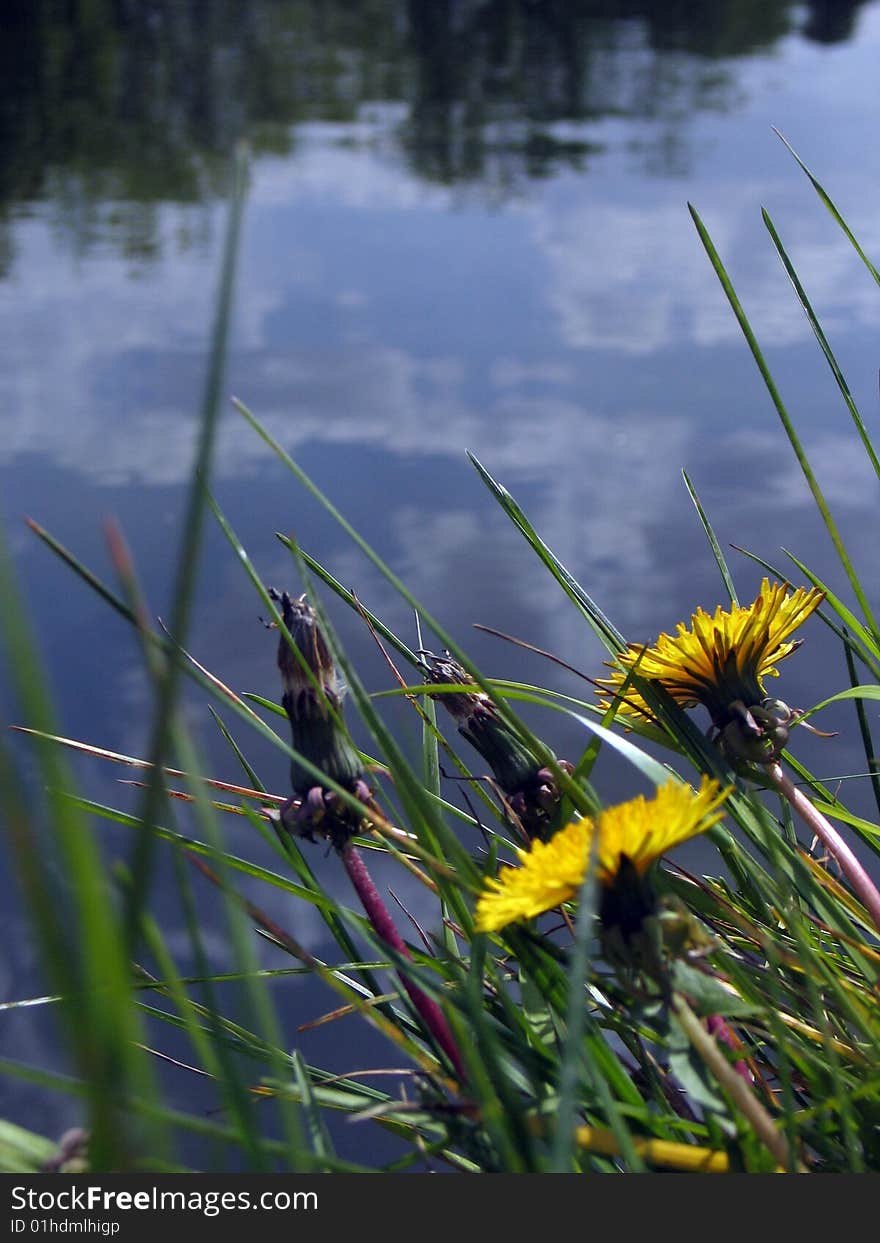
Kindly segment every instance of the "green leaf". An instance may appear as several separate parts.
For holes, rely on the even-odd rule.
[[[601,725],[575,713],[571,713],[572,717],[589,731],[595,734],[630,763],[649,780],[659,786],[678,776],[667,767],[645,753],[626,738]]]
[[[832,704],[841,701],[855,699],[880,701],[880,685],[859,685],[845,690],[821,701],[799,715],[798,720],[804,719]]]
[[[701,1016],[720,1014],[725,1017],[741,1018],[753,1016],[760,1012],[760,1008],[733,994],[712,976],[700,971],[680,959],[676,959],[672,964],[670,970],[674,987],[686,995],[694,1011]]]

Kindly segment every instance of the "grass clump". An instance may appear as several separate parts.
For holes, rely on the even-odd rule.
[[[197,1141],[201,1168],[313,1172],[446,1167],[460,1172],[854,1172],[880,1169],[879,897],[875,883],[880,826],[856,814],[797,760],[796,738],[819,709],[840,699],[854,702],[868,777],[880,807],[880,774],[871,732],[871,704],[880,698],[880,634],[865,591],[717,251],[696,211],[692,215],[803,470],[850,587],[849,604],[793,556],[786,574],[771,567],[756,599],[744,603],[693,485],[686,479],[730,603],[709,612],[695,599],[691,618],[652,644],[632,646],[546,545],[510,493],[475,459],[476,472],[605,649],[610,663],[589,702],[486,676],[245,406],[235,409],[409,605],[443,654],[409,646],[295,542],[282,537],[302,598],[263,582],[210,490],[210,461],[232,292],[241,192],[233,205],[202,424],[169,630],[152,625],[120,532],[110,533],[118,585],[107,586],[35,521],[32,530],[138,632],[156,703],[149,752],[144,760],[61,737],[7,561],[0,562],[3,629],[23,715],[49,799],[42,819],[5,741],[0,746],[3,809],[50,992],[40,1003],[58,1010],[75,1072],[68,1077],[6,1059],[0,1073],[82,1098],[82,1127],[58,1144],[7,1122],[0,1127],[3,1169],[176,1170]],[[279,702],[240,693],[186,655],[186,637],[203,516],[217,520],[278,635]],[[273,1003],[292,975],[318,978],[339,1016],[368,1025],[385,1041],[397,1078],[339,1075],[305,1060]],[[329,591],[351,607],[385,650],[394,682],[385,693],[406,698],[423,744],[415,765],[337,640],[321,600]],[[793,710],[764,684],[799,645],[798,629],[827,624],[843,646],[851,685],[808,711]],[[62,757],[71,750],[136,767],[144,778],[136,815],[79,797]],[[178,704],[182,679],[196,683],[243,773],[241,784],[207,779]],[[171,860],[193,973],[184,974],[150,905],[158,855]],[[382,1165],[338,1156],[332,1116],[352,1117],[395,1136],[400,1153]],[[430,922],[390,911],[367,862],[380,854],[423,887]],[[771,220],[766,224],[878,476],[873,442]],[[320,961],[271,911],[277,894],[310,905],[325,924],[334,957]],[[213,1110],[184,1112],[167,1098],[156,1069],[174,1048],[174,1061],[210,1086]],[[227,926],[229,960],[223,973],[211,967],[198,914],[197,885],[217,890]],[[565,713],[571,723],[571,759],[561,760],[520,717],[520,704]],[[248,758],[246,736],[267,741],[290,762],[291,789],[271,793]],[[601,799],[603,755],[611,748],[633,767],[633,797],[609,806]],[[106,865],[95,830],[102,819],[136,832],[127,868]],[[224,830],[230,816],[244,818],[274,867],[231,854]],[[697,834],[715,851],[718,866],[694,876],[665,855]],[[334,855],[356,908],[318,875],[316,850]],[[456,767],[467,809],[447,798],[441,773]],[[457,748],[462,737],[482,759],[484,770],[472,773]],[[194,836],[173,826],[181,800],[192,812]],[[222,984],[242,986],[234,1013],[222,1005]],[[824,189],[807,173],[835,220],[858,246]],[[371,742],[368,754],[351,738],[352,713]],[[798,824],[826,850],[820,859],[797,836]],[[709,733],[691,715],[697,704],[709,710]],[[273,965],[260,961],[260,938],[272,946]],[[43,862],[62,859],[64,881]]]

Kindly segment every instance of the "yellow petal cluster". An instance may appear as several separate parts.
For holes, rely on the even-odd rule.
[[[798,644],[787,639],[812,614],[824,597],[822,590],[800,588],[790,593],[790,583],[772,583],[765,577],[758,598],[748,606],[733,605],[728,611],[719,606],[712,615],[700,609],[692,615],[690,626],[679,622],[674,636],[662,632],[654,646],[631,645],[618,659],[619,666],[603,684],[616,694],[634,666],[639,677],[659,682],[684,708],[703,703],[717,723],[724,718],[729,705],[738,699],[749,707],[764,699],[763,677],[779,675],[775,665],[793,652]],[[652,716],[647,703],[633,686],[628,686],[618,711]],[[606,690],[603,706],[609,706],[612,697]]]
[[[625,856],[640,873],[670,848],[704,831],[724,816],[720,808],[731,788],[721,790],[718,781],[704,777],[697,792],[674,778],[659,788],[651,800],[642,796],[602,811],[595,822],[588,816],[571,822],[545,843],[536,840],[528,851],[518,850],[519,867],[505,867],[497,878],[487,878],[477,903],[475,915],[477,931],[496,931],[517,920],[537,916],[576,896],[583,882],[589,865],[595,834],[597,879],[605,886],[613,881]]]

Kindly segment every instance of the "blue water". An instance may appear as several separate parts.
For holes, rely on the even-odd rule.
[[[753,5],[726,4],[716,30],[648,19],[652,5],[585,6],[570,64],[563,35],[519,14],[521,41],[505,45],[495,6],[449,5],[444,43],[411,6],[343,6],[323,28],[306,5],[256,4],[241,33],[227,15],[198,40],[181,15],[156,7],[143,29],[72,29],[15,25],[21,63],[41,66],[36,87],[24,72],[4,87],[0,307],[0,493],[7,534],[67,735],[134,756],[145,753],[150,724],[150,688],[132,634],[22,526],[30,513],[109,581],[113,574],[102,529],[111,514],[122,524],[153,611],[166,614],[196,430],[227,210],[224,194],[233,141],[244,136],[252,147],[225,390],[241,398],[486,670],[590,695],[586,684],[471,628],[475,621],[515,634],[595,675],[602,650],[484,489],[464,453],[470,449],[516,497],[545,540],[628,637],[644,641],[725,595],[680,472],[687,469],[724,545],[741,544],[793,574],[784,546],[845,593],[845,583],[802,476],[686,208],[695,204],[723,257],[865,584],[880,582],[876,481],[760,217],[766,207],[802,277],[868,426],[877,433],[880,292],[771,128],[778,127],[826,186],[869,255],[880,254],[878,108],[879,6],[765,6],[759,31]],[[295,588],[295,566],[273,533],[288,532],[413,646],[412,612],[227,404],[212,472],[214,493],[266,581]],[[232,688],[278,697],[273,641],[259,625],[260,604],[222,534],[208,527],[189,647]],[[835,641],[813,620],[804,650],[785,667],[779,693],[804,708],[845,685],[845,666]],[[7,1001],[46,991],[9,868],[1,881],[8,923],[0,986]],[[853,712],[842,707],[821,719],[836,740],[799,739],[799,754],[825,775],[863,770]],[[303,1041],[313,1059],[342,1072],[389,1056],[349,1018]],[[66,1065],[46,1008],[6,1014],[4,1051],[38,1065]],[[6,1085],[5,1116],[53,1135],[79,1119],[77,1103]],[[371,691],[392,685],[387,667],[357,617],[330,601],[341,636]],[[240,774],[198,695],[187,696],[186,716],[211,773],[236,781]],[[315,913],[261,891],[267,910],[315,952],[330,952]],[[137,805],[108,764],[76,761],[81,790],[117,806]],[[290,1029],[336,1003],[301,982],[274,992]],[[284,757],[238,733],[271,789],[285,793]],[[556,716],[531,720],[561,753],[576,758],[586,739]],[[160,870],[154,904],[182,957],[187,946]],[[209,896],[202,895],[213,964],[223,970],[229,950]],[[623,766],[608,759],[596,782],[609,800],[632,786]],[[761,571],[730,552],[742,599],[758,585]],[[230,823],[230,849],[262,858],[248,828]],[[174,1088],[195,1109],[210,1099],[182,1072]],[[388,717],[413,752],[418,739],[400,705]],[[429,908],[417,885],[388,877],[418,912]],[[111,856],[131,850],[130,836],[101,826]],[[853,783],[852,806],[870,815],[864,783]],[[72,72],[77,47],[94,76]]]

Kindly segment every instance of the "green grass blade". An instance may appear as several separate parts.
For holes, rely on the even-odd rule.
[[[238,1148],[239,1136],[235,1129],[202,1117],[167,1107],[154,1097],[130,1097],[119,1097],[119,1107],[130,1115],[161,1124],[169,1129],[186,1131],[192,1134],[223,1141]],[[74,1077],[48,1071],[6,1058],[0,1058],[0,1073],[59,1092],[78,1097],[86,1096],[89,1092],[87,1083]],[[283,1159],[289,1154],[284,1141],[267,1138],[263,1141],[267,1150]],[[372,1172],[354,1163],[334,1162],[334,1168],[342,1172]],[[308,1164],[320,1173],[324,1165],[324,1161],[312,1161]],[[152,1167],[142,1172],[151,1172]]]
[[[139,1151],[150,1151],[162,1158],[167,1150],[162,1128],[136,1133],[118,1109],[120,1091],[153,1092],[153,1077],[139,1045],[142,1034],[131,1003],[130,975],[111,888],[96,844],[80,813],[57,792],[72,783],[56,746],[37,739],[39,775],[47,789],[48,830],[42,833],[4,743],[0,745],[0,798],[11,829],[12,841],[50,986],[61,994],[79,993],[80,1001],[63,1007],[67,1043],[88,1084],[93,1163],[97,1169],[128,1168]],[[46,677],[32,642],[5,546],[0,538],[0,633],[13,686],[27,722],[42,733],[53,734],[56,728]],[[65,879],[63,888],[49,884],[45,859],[53,858]]]
[[[599,724],[577,714],[570,714],[585,728],[602,739],[604,743],[616,751],[648,779],[656,785],[661,785],[669,781],[675,774],[667,767],[645,753],[626,738]]]
[[[276,532],[276,538],[291,552],[300,556],[310,571],[323,581],[339,598],[345,601],[352,609],[369,622],[370,626],[389,643],[411,664],[418,667],[417,655],[375,615],[358,600],[353,592],[345,588],[316,560],[296,545],[294,540],[280,532]]]
[[[222,1039],[217,1017],[218,1013],[211,987],[205,954],[186,877],[182,876],[182,862],[179,852],[175,856],[178,886],[183,896],[187,927],[197,969],[202,978],[207,1003],[202,1012],[207,1011],[208,1019],[207,1031],[197,1019],[197,1011],[188,997],[171,955],[155,921],[144,915],[142,930],[145,943],[163,976],[164,989],[173,1001],[201,1066],[216,1082],[227,1111],[235,1123],[241,1146],[253,1171],[264,1171],[270,1168],[255,1121],[253,1101],[229,1051],[228,1043]]]
[[[834,592],[829,589],[809,568],[784,547],[782,550],[801,571],[810,582],[824,591],[825,601],[839,617],[845,626],[855,634],[872,660],[880,658],[880,642],[875,635],[865,628],[855,615]]]
[[[570,951],[568,974],[569,997],[558,1087],[558,1098],[554,1114],[553,1139],[549,1165],[551,1173],[572,1173],[575,1150],[575,1128],[578,1104],[578,1095],[584,1051],[583,1046],[587,1011],[586,984],[590,967],[590,942],[594,934],[594,919],[596,906],[595,849],[578,894],[578,912],[573,945]],[[628,1133],[624,1127],[619,1140],[625,1148],[629,1139]],[[628,1160],[635,1156],[629,1143],[626,1155]]]
[[[246,172],[244,148],[236,152],[233,170],[233,185],[211,343],[209,363],[203,392],[198,443],[188,494],[174,585],[169,629],[172,642],[177,648],[185,645],[195,587],[203,521],[202,482],[209,477],[217,426],[233,299],[234,280],[243,212]],[[148,756],[153,766],[153,772],[142,801],[141,818],[146,827],[154,823],[164,799],[161,771],[170,738],[172,716],[179,683],[182,658],[176,653],[167,663],[158,683]],[[151,834],[145,832],[136,842],[130,863],[132,882],[126,910],[126,942],[131,953],[134,948],[150,881],[153,841]]]
[[[256,969],[255,943],[238,904],[228,895],[219,821],[202,779],[191,775],[185,776],[196,817],[213,847],[236,963],[251,1014],[268,1043],[276,1076],[282,1076],[290,1066],[280,1047],[280,1031],[264,980]],[[248,1084],[242,1079],[237,1063],[226,1055],[225,1045],[216,1044],[217,1067],[231,1110],[240,1127],[243,1147],[254,1170],[267,1173],[271,1166],[263,1148]],[[207,976],[207,959],[186,869],[179,851],[175,853],[174,864],[191,947],[198,973]],[[121,534],[113,529],[111,545],[128,599],[136,618],[146,618],[146,607]],[[167,729],[169,746],[182,758],[184,774],[194,774],[201,769],[188,732],[171,708]],[[290,1151],[291,1167],[296,1169],[302,1134],[295,1105],[282,1099],[281,1113]],[[147,640],[142,645],[147,671],[160,696],[167,669]],[[210,1025],[214,1038],[220,1035],[211,984],[205,984]],[[162,772],[155,773],[164,796],[165,790]],[[126,890],[133,888],[134,880],[126,873]],[[169,957],[165,956],[166,967],[174,968]]]
[[[815,613],[838,637],[846,648],[856,657],[880,680],[880,650],[870,634],[841,600],[815,575],[787,550],[782,550],[797,566],[813,585],[824,591],[827,602],[844,622],[844,628],[835,624],[822,607]],[[787,581],[790,576],[756,554],[733,544],[734,548],[750,560],[760,565],[780,581]],[[852,627],[860,641],[856,643],[845,627]]]
[[[253,789],[266,793],[266,789],[262,784],[256,772],[248,761],[227,727],[213,707],[208,705],[212,717],[217,727],[235,755],[247,777]]]
[[[294,1050],[292,1057],[294,1080],[298,1088],[311,1148],[317,1159],[327,1161],[334,1156],[333,1144],[320,1112],[316,1096],[306,1063],[298,1050]]]
[[[774,131],[789,151],[810,181],[824,205],[849,241],[877,284],[880,285],[880,272],[871,262],[861,247],[832,200],[826,191],[807,166],[797,154],[784,136],[774,126]]]
[[[58,1145],[52,1141],[5,1120],[0,1120],[0,1173],[41,1173],[51,1160],[56,1156]]]
[[[468,1075],[468,1086],[477,1101],[487,1134],[495,1149],[494,1158],[501,1164],[492,1168],[514,1173],[535,1172],[537,1156],[533,1139],[529,1132],[523,1110],[505,1071],[503,1052],[486,1018],[483,996],[483,963],[487,938],[477,934],[471,944],[471,960],[463,996],[472,1034],[470,1040],[460,1045]]]
[[[734,583],[717,537],[687,472],[682,469],[682,475],[687,489],[696,509],[720,573],[731,604],[735,606],[738,604]]]
[[[480,686],[493,700],[502,719],[551,770],[560,786],[578,805],[583,801],[582,792],[563,770],[559,770],[554,754],[511,711],[504,698],[491,691],[482,675],[451,635],[419,602],[398,577],[306,473],[290,456],[240,400],[233,398],[235,408],[301,484],[319,503],[394,588],[418,614],[423,621]]]
[[[880,759],[874,745],[871,731],[864,705],[861,701],[857,700],[855,704],[857,718],[859,729],[878,813],[880,813]],[[844,655],[851,686],[857,686],[856,672],[852,653],[848,645],[844,643]]]
[[[615,654],[626,647],[625,639],[602,611],[539,536],[509,491],[496,481],[476,457],[469,452],[469,458],[486,486],[569,597],[577,606],[602,642],[611,653]]]
[[[860,437],[875,473],[880,479],[880,464],[869,434],[853,398],[851,392],[800,280],[767,211],[762,208],[762,216],[771,238],[828,364]]]
[[[823,700],[804,712],[801,717],[806,718],[818,711],[834,703],[846,700],[880,700],[880,685],[856,685]]]
[[[750,324],[719,255],[705,226],[695,208],[689,203],[689,209],[706,252],[732,308],[790,442],[837,554],[868,624],[876,639],[880,643],[880,634],[869,603],[811,466],[752,330]]]

